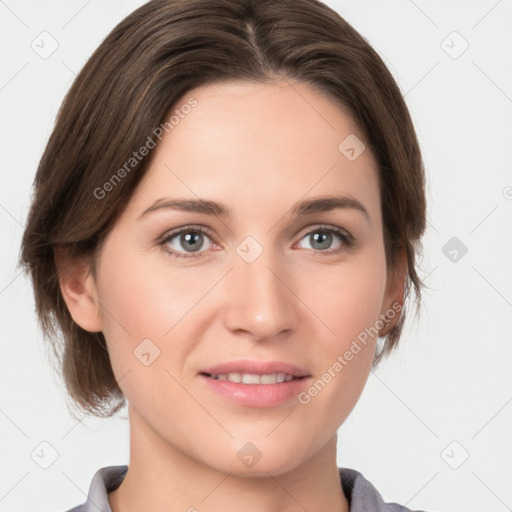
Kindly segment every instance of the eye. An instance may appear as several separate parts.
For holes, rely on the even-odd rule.
[[[203,227],[186,226],[167,233],[162,237],[158,243],[171,255],[177,258],[196,258],[201,256],[203,252],[202,249],[210,249],[212,237],[207,229]],[[210,240],[210,242],[205,243],[205,240]]]
[[[158,242],[168,254],[176,258],[181,258],[185,259],[201,257],[205,251],[212,247],[214,238],[208,229],[202,226],[186,226],[169,232],[165,233]],[[310,245],[307,249],[313,250],[315,254],[328,255],[338,254],[347,250],[353,246],[355,241],[351,235],[339,227],[329,226],[320,226],[310,231],[300,240],[306,240]],[[333,248],[330,247],[338,238],[338,244]]]
[[[352,236],[342,229],[337,227],[320,226],[309,232],[300,240],[305,240],[310,244],[309,248],[323,255],[329,255],[338,254],[350,248],[354,245],[354,240]],[[337,238],[340,242],[332,249],[331,247]],[[330,248],[332,250],[325,250]]]

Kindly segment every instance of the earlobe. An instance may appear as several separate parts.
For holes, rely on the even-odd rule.
[[[406,280],[408,273],[407,255],[404,248],[397,257],[396,263],[391,271],[386,288],[385,300],[383,302],[383,308],[381,313],[390,319],[386,324],[379,334],[379,336],[385,336],[393,329],[398,322],[400,318],[404,303],[405,287]]]
[[[98,332],[102,331],[102,323],[100,313],[100,309],[94,279],[90,272],[90,262],[82,258],[71,258],[67,248],[59,248],[55,250],[55,259],[61,292],[71,316],[76,323],[85,330],[91,332]]]

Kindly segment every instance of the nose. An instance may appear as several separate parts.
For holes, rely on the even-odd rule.
[[[269,340],[292,331],[298,322],[298,301],[293,292],[293,277],[282,261],[280,262],[268,251],[263,251],[256,261],[249,263],[235,255],[233,268],[225,280],[227,307],[225,313],[225,325],[231,332],[248,336],[257,341]]]

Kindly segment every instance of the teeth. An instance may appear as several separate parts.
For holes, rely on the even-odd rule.
[[[273,384],[277,382],[276,378],[276,374],[268,374],[264,375],[261,375],[259,380],[261,384]]]
[[[274,373],[261,375],[246,373],[233,372],[228,374],[223,374],[211,375],[211,378],[221,380],[225,380],[236,383],[251,384],[271,384],[288,382],[294,379],[294,376],[290,374],[280,373]]]
[[[242,382],[245,384],[259,384],[260,382],[260,376],[255,374],[242,374]]]

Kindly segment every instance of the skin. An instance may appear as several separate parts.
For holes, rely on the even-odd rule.
[[[182,99],[197,98],[198,106],[167,134],[153,152],[150,168],[102,246],[98,261],[96,281],[80,261],[61,274],[61,289],[74,320],[86,330],[104,332],[116,378],[129,403],[130,461],[128,473],[120,487],[108,495],[113,512],[142,510],[257,511],[326,510],[347,511],[349,507],[340,485],[336,460],[337,430],[355,406],[369,375],[377,338],[373,338],[307,405],[292,399],[276,407],[258,408],[235,405],[207,388],[198,373],[203,367],[239,359],[286,361],[308,370],[315,382],[351,345],[354,339],[396,303],[402,304],[406,269],[403,256],[395,274],[387,273],[376,162],[368,147],[355,161],[349,161],[337,148],[350,133],[362,138],[353,122],[333,101],[301,82],[277,81],[269,84],[225,83],[190,90]],[[228,218],[162,208],[140,217],[144,211],[162,197],[216,200],[227,205],[234,213]],[[333,194],[351,195],[367,209],[369,220],[357,209],[346,208],[295,217],[290,212],[296,201]],[[166,246],[193,258],[175,259],[156,240],[168,231],[192,224],[208,227],[213,236],[205,235],[199,256],[176,236]],[[340,227],[356,239],[350,248],[334,232],[330,245],[316,250],[309,235],[320,227]],[[147,367],[132,352],[148,337],[160,350],[160,356]],[[264,252],[250,264],[235,251],[248,235],[256,239]],[[248,469],[236,454],[249,441],[263,454],[260,460]],[[398,314],[380,333],[385,335],[398,320]],[[320,254],[341,248],[339,254]]]

